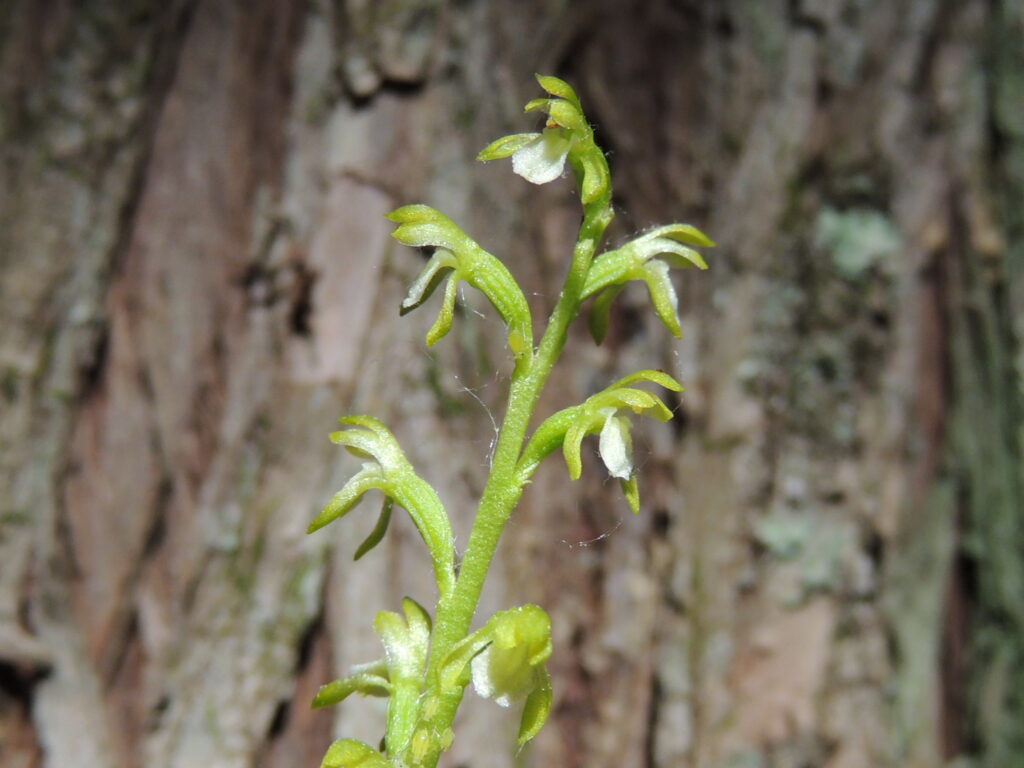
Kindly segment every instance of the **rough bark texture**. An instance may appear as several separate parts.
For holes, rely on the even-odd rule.
[[[443,0],[14,1],[0,18],[0,764],[13,767],[314,766],[334,733],[377,742],[384,712],[376,700],[354,700],[326,713],[307,709],[317,685],[379,654],[371,617],[407,593],[430,605],[430,569],[408,520],[397,520],[384,546],[354,567],[350,556],[374,521],[364,512],[309,538],[305,524],[356,467],[324,439],[339,414],[368,411],[388,421],[421,473],[441,491],[464,543],[509,369],[498,318],[468,292],[453,334],[426,352],[427,309],[400,320],[396,308],[422,261],[390,241],[386,210],[421,200],[442,209],[510,265],[541,317],[553,303],[579,214],[566,182],[533,189],[500,163],[478,167],[471,159],[492,138],[524,128],[519,106],[535,94],[532,71],[559,73],[576,83],[614,168],[619,213],[611,238],[674,219],[698,224],[719,241],[710,273],[682,275],[685,338],[676,343],[656,321],[641,290],[622,295],[605,345],[596,349],[579,327],[543,401],[548,410],[576,402],[631,369],[663,366],[686,384],[675,423],[638,432],[644,509],[634,518],[592,461],[574,485],[554,458],[540,470],[509,530],[480,614],[526,600],[547,606],[554,617],[556,702],[551,724],[519,759],[512,754],[514,715],[470,700],[447,765],[689,766],[702,768],[940,766],[957,756],[1001,768],[1024,752],[1024,160],[1024,4],[1019,0],[770,0],[602,2]]]

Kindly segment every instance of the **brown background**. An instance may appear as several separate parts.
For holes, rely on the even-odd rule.
[[[350,555],[374,522],[371,508],[308,538],[303,527],[358,465],[325,440],[339,414],[368,411],[388,421],[422,474],[439,488],[464,543],[509,369],[499,319],[468,291],[453,333],[429,353],[422,342],[435,303],[401,320],[396,309],[423,258],[391,242],[383,212],[421,201],[442,209],[509,265],[529,294],[537,319],[552,305],[580,214],[567,181],[535,189],[501,164],[471,162],[490,139],[534,126],[519,107],[538,93],[531,72],[557,73],[576,84],[613,167],[618,215],[610,238],[674,219],[698,224],[719,242],[709,273],[680,275],[684,338],[677,343],[658,323],[641,289],[622,295],[606,345],[595,349],[580,323],[542,404],[547,411],[573,403],[634,368],[665,367],[686,385],[674,423],[637,428],[644,510],[634,518],[588,448],[584,479],[570,484],[556,456],[541,469],[508,530],[482,612],[528,601],[546,605],[555,620],[555,712],[531,750],[513,756],[514,715],[470,695],[447,766],[766,768],[940,766],[959,754],[998,768],[1015,764],[1024,748],[1024,571],[1022,417],[1024,410],[1024,4],[1019,0],[746,0],[696,1],[272,0],[7,0],[0,14],[0,760],[6,766],[172,767],[315,766],[333,734],[378,739],[382,703],[358,699],[314,715],[307,706],[318,685],[379,653],[371,618],[406,594],[431,602],[429,566],[404,516],[381,547],[354,567]]]

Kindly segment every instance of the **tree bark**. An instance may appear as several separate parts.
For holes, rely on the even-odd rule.
[[[508,530],[478,615],[533,601],[553,615],[555,704],[550,724],[520,757],[513,751],[516,716],[468,695],[445,765],[688,766],[693,768],[941,766],[960,756],[981,766],[1008,766],[1024,747],[1024,351],[1024,5],[1018,0],[560,2],[556,0],[205,0],[13,1],[0,23],[0,762],[5,766],[315,766],[333,737],[380,740],[384,704],[361,698],[324,712],[308,709],[317,686],[380,654],[372,617],[407,594],[431,606],[431,569],[408,519],[396,519],[383,545],[355,565],[351,555],[374,522],[364,510],[308,538],[306,524],[358,466],[324,439],[339,415],[371,412],[392,427],[418,471],[438,489],[465,543],[511,367],[499,317],[467,291],[452,333],[429,351],[423,343],[432,304],[402,319],[396,310],[423,259],[391,241],[384,212],[413,201],[437,206],[504,261],[525,287],[537,324],[554,303],[580,217],[567,181],[532,188],[502,163],[474,164],[475,153],[498,135],[531,129],[520,106],[535,95],[534,70],[573,81],[612,165],[617,215],[610,242],[655,224],[687,220],[719,241],[708,272],[680,275],[684,339],[672,340],[636,289],[620,296],[606,343],[596,348],[579,323],[541,405],[546,412],[575,403],[635,368],[662,367],[685,384],[673,423],[636,426],[643,510],[635,518],[589,454],[582,480],[572,484],[556,456],[540,468]]]

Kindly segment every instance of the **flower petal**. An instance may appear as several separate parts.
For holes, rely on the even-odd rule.
[[[513,171],[528,181],[538,185],[553,181],[562,175],[570,147],[570,141],[562,135],[561,131],[554,129],[545,129],[541,135],[512,154]]]
[[[611,476],[627,480],[632,474],[633,469],[632,452],[632,445],[628,422],[624,419],[615,416],[615,411],[611,408],[599,437],[599,453]]]
[[[411,286],[406,297],[401,304],[400,314],[404,315],[416,308],[427,300],[449,271],[457,269],[458,263],[454,253],[446,248],[438,247],[420,274]]]
[[[676,338],[681,337],[682,333],[678,316],[678,300],[676,292],[669,276],[669,266],[663,261],[659,259],[652,259],[639,268],[638,273],[643,281],[647,284],[655,311],[664,324]]]

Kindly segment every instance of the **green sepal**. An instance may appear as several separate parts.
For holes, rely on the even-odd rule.
[[[549,122],[565,128],[578,135],[586,135],[590,130],[587,121],[579,106],[562,99],[550,99],[546,109],[549,116]]]
[[[478,155],[476,159],[483,162],[510,157],[519,149],[537,139],[539,134],[534,132],[509,135],[496,140],[483,149]]]
[[[528,695],[523,709],[517,741],[520,747],[533,738],[540,730],[547,720],[551,710],[553,701],[553,693],[550,675],[545,668],[542,672],[538,686]]]
[[[458,284],[457,279],[450,279],[446,285],[441,307],[437,317],[426,335],[426,345],[431,347],[448,334],[453,323]]]
[[[463,281],[482,292],[496,309],[508,327],[508,343],[516,359],[517,369],[521,369],[532,360],[533,344],[532,321],[528,303],[522,291],[509,271],[501,261],[483,249],[446,216],[435,209],[424,205],[406,205],[387,214],[387,218],[399,225],[392,234],[399,241],[412,247],[432,247],[436,249],[423,271],[411,287],[402,305],[401,313],[411,311],[427,300],[440,283],[447,279],[444,297],[439,315],[427,334],[427,345],[432,346],[449,332],[453,320],[458,283]]]
[[[372,417],[359,415],[342,418],[340,422],[348,428],[331,434],[330,439],[358,456],[371,459],[333,498],[308,527],[310,534],[350,511],[368,490],[378,489],[409,513],[431,555],[439,591],[442,596],[448,595],[454,587],[454,541],[448,516],[436,492],[427,482],[417,475],[393,435],[382,422]],[[361,555],[375,544],[376,528],[357,553]]]
[[[419,714],[420,689],[427,662],[431,629],[431,621],[428,613],[420,605],[407,596],[402,600],[404,616],[388,611],[379,611],[375,619],[374,626],[382,641],[391,689],[391,697],[388,704],[387,719],[387,742],[389,754],[396,755],[404,751],[411,741]]]
[[[417,308],[429,298],[440,284],[458,265],[457,260],[450,249],[438,247],[435,251],[418,277],[410,288],[406,297],[401,305],[399,314],[403,316]]]
[[[385,497],[380,514],[374,528],[364,541],[360,545],[355,552],[353,560],[357,561],[378,545],[385,535],[390,522],[393,505],[393,500],[389,497]]]
[[[329,748],[321,764],[321,768],[389,768],[389,761],[379,752],[372,747],[362,742],[352,739],[342,739],[333,743]]]
[[[613,383],[609,389],[614,388],[625,387],[637,382],[652,382],[672,391],[679,392],[683,391],[682,385],[674,378],[662,370],[654,369],[643,369],[623,377]]]
[[[536,111],[547,110],[552,100],[545,97],[531,99],[524,107],[524,112],[527,113]]]
[[[580,101],[575,91],[570,84],[561,79],[554,76],[535,74],[535,77],[541,88],[551,95],[568,101],[577,107],[577,109],[581,109]]]
[[[624,284],[610,286],[598,295],[592,304],[588,316],[588,327],[592,337],[597,344],[601,344],[606,336],[610,323],[611,307],[618,295],[624,288]]]
[[[602,152],[595,146],[593,152],[580,153],[579,162],[582,172],[582,179],[580,186],[581,200],[585,205],[599,200],[604,193],[610,190],[611,186],[610,173],[602,154],[599,160],[596,153]]]
[[[676,338],[680,338],[682,334],[678,313],[678,297],[669,275],[669,266],[663,261],[654,259],[639,267],[640,278],[646,283],[656,313],[663,323]]]
[[[627,501],[633,513],[638,514],[640,510],[637,475],[635,472],[627,479],[620,479],[620,486]]]
[[[321,687],[312,702],[312,708],[322,708],[339,703],[355,692],[365,696],[381,697],[391,695],[392,687],[388,679],[388,673],[386,663],[383,659],[369,664],[358,666],[352,669],[351,674],[341,679],[333,681]]]

